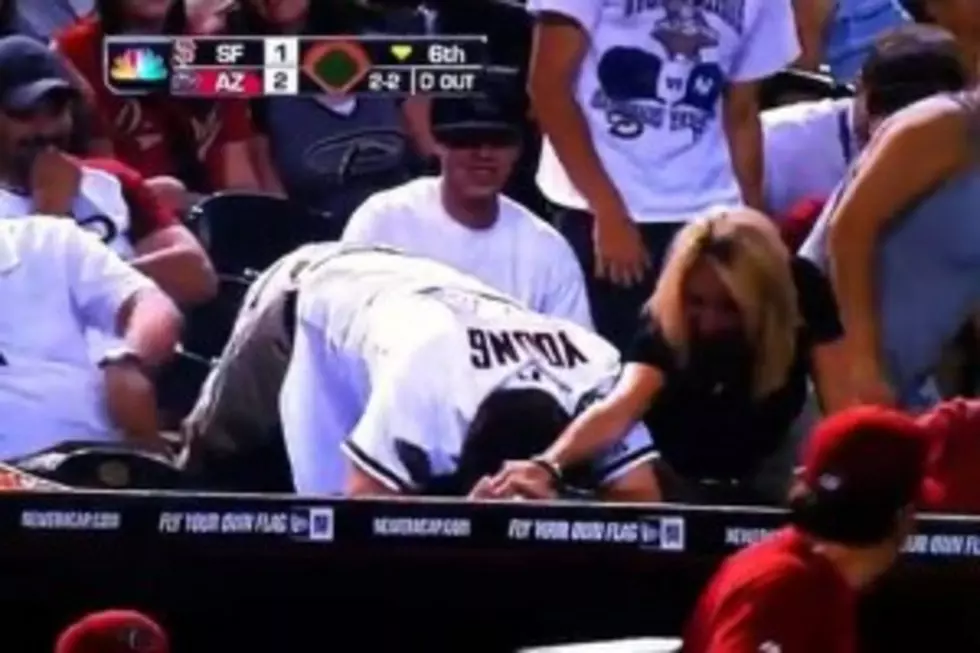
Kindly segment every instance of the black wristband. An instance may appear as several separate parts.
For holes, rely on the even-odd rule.
[[[535,457],[530,459],[532,463],[544,470],[548,473],[552,487],[556,489],[563,487],[564,483],[563,477],[560,468],[552,462],[546,459],[539,457]]]

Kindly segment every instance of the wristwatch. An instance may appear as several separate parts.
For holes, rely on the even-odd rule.
[[[112,366],[129,366],[134,367],[145,374],[149,374],[149,369],[142,357],[132,349],[125,347],[112,348],[104,354],[97,364],[100,369]]]

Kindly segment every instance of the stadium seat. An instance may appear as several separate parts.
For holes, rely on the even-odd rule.
[[[763,109],[771,108],[801,101],[852,97],[855,91],[852,86],[838,83],[831,77],[825,74],[793,69],[789,69],[779,72],[763,82],[760,94],[760,104]]]
[[[210,446],[207,442],[191,439],[184,464],[190,480],[196,490],[216,492],[293,494],[295,490],[292,480],[292,472],[281,429],[268,433],[264,441],[233,452],[226,451]]]
[[[683,641],[678,638],[638,638],[632,639],[613,640],[584,643],[576,643],[523,649],[518,653],[680,653],[683,647]]]
[[[283,255],[310,241],[336,239],[339,233],[330,215],[316,212],[297,202],[285,198],[264,194],[229,191],[210,195],[192,208],[187,219],[188,226],[195,234],[208,252],[217,272],[227,274],[240,275],[247,271],[262,271]]]
[[[193,355],[208,360],[217,358],[221,353],[229,337],[242,302],[254,275],[243,276],[227,275],[219,275],[219,290],[217,296],[208,303],[187,310],[185,314],[185,326],[182,341],[183,349]]]
[[[110,490],[133,489],[181,489],[185,484],[185,477],[181,469],[164,455],[149,452],[127,442],[69,442],[17,459],[6,462],[28,473],[69,487]]]

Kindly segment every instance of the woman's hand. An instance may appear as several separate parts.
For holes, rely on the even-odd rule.
[[[470,495],[470,499],[512,499],[549,500],[556,499],[558,495],[552,476],[544,467],[537,463],[529,461],[508,461],[499,472],[492,477],[485,477],[475,485]]]

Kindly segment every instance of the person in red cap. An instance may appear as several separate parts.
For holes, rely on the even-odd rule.
[[[140,612],[128,610],[109,610],[90,614],[69,626],[59,636],[53,653],[170,653],[169,638],[161,626],[151,618]]]
[[[684,653],[853,653],[856,649],[856,595],[892,567],[914,522],[915,507],[921,498],[929,449],[929,431],[912,417],[884,407],[863,406],[847,409],[824,420],[815,429],[807,445],[800,475],[790,495],[791,525],[760,542],[732,555],[718,570],[701,595],[685,633]]]

